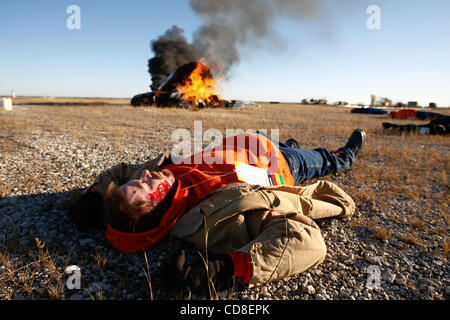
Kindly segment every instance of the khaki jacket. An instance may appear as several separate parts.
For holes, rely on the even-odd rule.
[[[315,266],[325,260],[326,248],[318,226],[313,220],[332,217],[348,218],[355,212],[354,201],[340,188],[328,181],[319,181],[306,187],[290,186],[282,186],[264,187],[239,183],[226,186],[216,192],[183,215],[172,229],[172,235],[192,242],[200,249],[208,248],[211,252],[218,253],[229,251],[242,251],[250,254],[253,267],[253,275],[249,285],[253,286],[298,274]]]

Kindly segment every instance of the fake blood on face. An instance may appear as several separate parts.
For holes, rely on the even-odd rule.
[[[171,186],[167,180],[163,181],[159,184],[154,192],[148,194],[149,197],[151,201],[152,201],[156,204],[161,202],[170,190],[171,188]]]

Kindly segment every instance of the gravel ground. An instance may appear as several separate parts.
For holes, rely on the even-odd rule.
[[[143,253],[127,255],[118,252],[112,248],[101,233],[84,233],[76,230],[67,215],[67,205],[80,189],[88,186],[100,171],[121,161],[132,163],[141,163],[167,149],[169,145],[150,145],[152,134],[148,134],[143,143],[135,144],[131,141],[120,149],[105,138],[100,137],[94,142],[73,139],[67,135],[37,129],[20,140],[13,141],[18,147],[7,157],[3,157],[0,164],[0,184],[12,186],[6,195],[0,199],[0,236],[3,250],[9,257],[0,261],[0,299],[150,299],[168,299],[159,283],[158,268],[166,258],[173,245],[168,241],[146,251],[147,258]],[[421,232],[421,243],[409,243],[396,237],[373,237],[376,227],[386,223],[384,209],[370,201],[358,203],[355,217],[363,216],[374,221],[373,225],[353,225],[349,222],[336,219],[318,221],[328,248],[326,260],[315,269],[297,276],[250,289],[238,289],[232,293],[222,292],[221,297],[231,297],[235,299],[311,299],[315,300],[336,299],[446,299],[450,298],[449,277],[449,267],[445,255],[436,253],[443,237],[448,236],[448,226],[443,226],[444,234]],[[66,285],[67,276],[63,271],[67,265],[78,265],[81,270],[81,290],[69,290]],[[395,198],[391,204],[396,207],[396,212],[414,209],[417,203]],[[390,230],[400,234],[408,232],[401,219],[395,224],[391,223]],[[170,131],[157,133],[159,140],[170,142]],[[345,173],[329,178],[339,184]],[[148,261],[151,283],[151,291],[148,280],[146,257]],[[192,296],[193,300],[210,298]],[[29,273],[27,280],[21,270]]]

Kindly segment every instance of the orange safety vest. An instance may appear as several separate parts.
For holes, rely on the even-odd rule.
[[[150,230],[139,233],[130,233],[117,230],[108,225],[106,232],[106,237],[115,248],[124,253],[129,253],[148,248],[156,244],[164,238],[182,215],[197,204],[203,198],[214,191],[230,183],[241,182],[235,171],[235,161],[255,166],[267,170],[270,175],[280,175],[285,185],[294,185],[294,180],[286,160],[277,146],[264,136],[256,134],[243,134],[224,139],[221,146],[203,151],[183,160],[178,164],[170,164],[159,169],[170,169],[179,183],[175,191],[171,206],[161,218],[159,226]]]

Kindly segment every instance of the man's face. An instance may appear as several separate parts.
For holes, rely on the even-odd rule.
[[[166,169],[159,172],[144,170],[139,179],[129,181],[128,183],[119,187],[119,190],[123,191],[127,200],[131,204],[138,202],[152,202],[154,206],[161,201],[168,192],[175,181],[175,179],[171,171]]]

